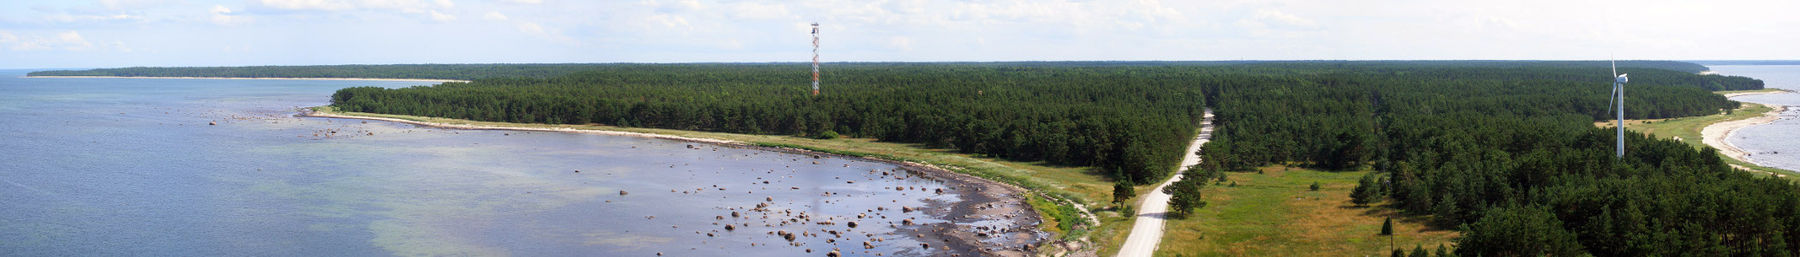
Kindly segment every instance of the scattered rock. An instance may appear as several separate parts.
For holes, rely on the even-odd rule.
[[[858,226],[858,225],[856,222],[852,221],[848,222],[847,221],[847,226],[851,228],[854,228]]]
[[[620,190],[619,193],[619,195],[624,196],[629,194],[628,192],[624,190]],[[579,172],[578,170],[577,172]]]
[[[733,231],[735,230],[735,226],[731,224],[727,224],[723,227],[728,231]]]
[[[209,125],[217,125],[216,122],[209,122],[208,126]]]

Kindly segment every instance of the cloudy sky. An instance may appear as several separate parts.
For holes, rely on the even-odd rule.
[[[796,62],[810,60],[809,22],[823,23],[823,61],[914,61],[1452,59],[1667,59],[1800,59],[1800,0],[1518,0],[1496,1],[1446,0],[1124,0],[861,0],[771,1],[626,0],[620,1],[520,0],[6,0],[0,4],[0,68],[78,68],[99,67],[433,63],[650,62]]]

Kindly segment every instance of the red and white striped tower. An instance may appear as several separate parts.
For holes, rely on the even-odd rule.
[[[819,58],[818,54],[819,40],[819,24],[815,22],[811,24],[812,26],[812,30],[811,34],[813,38],[812,43],[814,47],[813,49],[812,68],[812,92],[815,96],[819,94]]]

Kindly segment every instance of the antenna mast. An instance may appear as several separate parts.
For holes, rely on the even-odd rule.
[[[811,24],[812,28],[812,33],[811,31],[813,48],[812,69],[812,93],[814,96],[818,95],[820,91],[819,84],[819,54],[818,56],[820,42],[819,37],[819,23],[815,22]]]

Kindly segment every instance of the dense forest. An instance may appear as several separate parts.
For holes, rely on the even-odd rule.
[[[1396,61],[1388,62],[1241,62],[865,63],[826,65],[823,95],[809,95],[807,67],[797,64],[623,64],[537,70],[527,74],[471,73],[445,78],[474,79],[471,83],[392,89],[364,87],[343,89],[332,96],[333,106],[348,111],[432,116],[493,121],[611,125],[819,137],[846,136],[915,143],[1014,160],[1094,167],[1097,172],[1139,184],[1166,179],[1193,134],[1203,108],[1214,107],[1217,115],[1214,140],[1203,148],[1205,172],[1248,169],[1271,164],[1301,165],[1330,170],[1373,170],[1380,189],[1363,194],[1391,200],[1391,206],[1465,231],[1455,250],[1463,256],[1590,255],[1695,255],[1718,256],[1791,255],[1800,251],[1800,189],[1786,180],[1756,177],[1729,167],[1710,149],[1698,150],[1681,143],[1628,132],[1626,157],[1614,158],[1612,130],[1595,128],[1592,122],[1609,118],[1610,71],[1605,62]],[[1694,74],[1707,68],[1686,62],[1619,62],[1620,71],[1631,74],[1624,114],[1633,119],[1712,115],[1739,105],[1709,91],[1761,89],[1762,81],[1740,77]],[[176,70],[165,73],[201,77],[204,72]],[[396,74],[430,74],[387,66]],[[299,76],[269,67],[271,76]]]
[[[1625,157],[1614,158],[1613,130],[1595,128],[1591,122],[1606,119],[1609,84],[1588,74],[1606,74],[1606,67],[1420,67],[1393,72],[1389,66],[1321,73],[1271,85],[1232,85],[1211,96],[1218,107],[1214,142],[1205,148],[1206,169],[1241,170],[1268,164],[1295,164],[1340,170],[1374,168],[1378,197],[1393,199],[1392,206],[1465,231],[1456,250],[1461,256],[1531,256],[1552,255],[1642,256],[1673,255],[1730,256],[1789,255],[1799,251],[1800,215],[1800,189],[1780,178],[1758,178],[1725,165],[1712,149],[1697,150],[1685,144],[1629,132]],[[1760,89],[1760,82],[1674,71],[1627,68],[1633,79],[1627,86],[1626,116],[1633,119],[1710,115],[1738,105],[1703,89]]]
[[[1094,166],[1102,173],[1142,184],[1169,177],[1205,109],[1201,87],[1208,75],[1177,67],[1135,66],[1127,68],[1081,67],[1031,67],[973,64],[896,65],[878,64],[839,65],[830,71],[822,95],[811,96],[805,75],[796,81],[795,65],[685,64],[677,65],[617,65],[548,79],[498,78],[401,89],[366,87],[344,89],[333,95],[333,106],[346,111],[417,115],[491,121],[580,124],[597,123],[624,126],[821,137],[840,135],[913,143],[1020,161],[1042,161],[1055,165]]]

